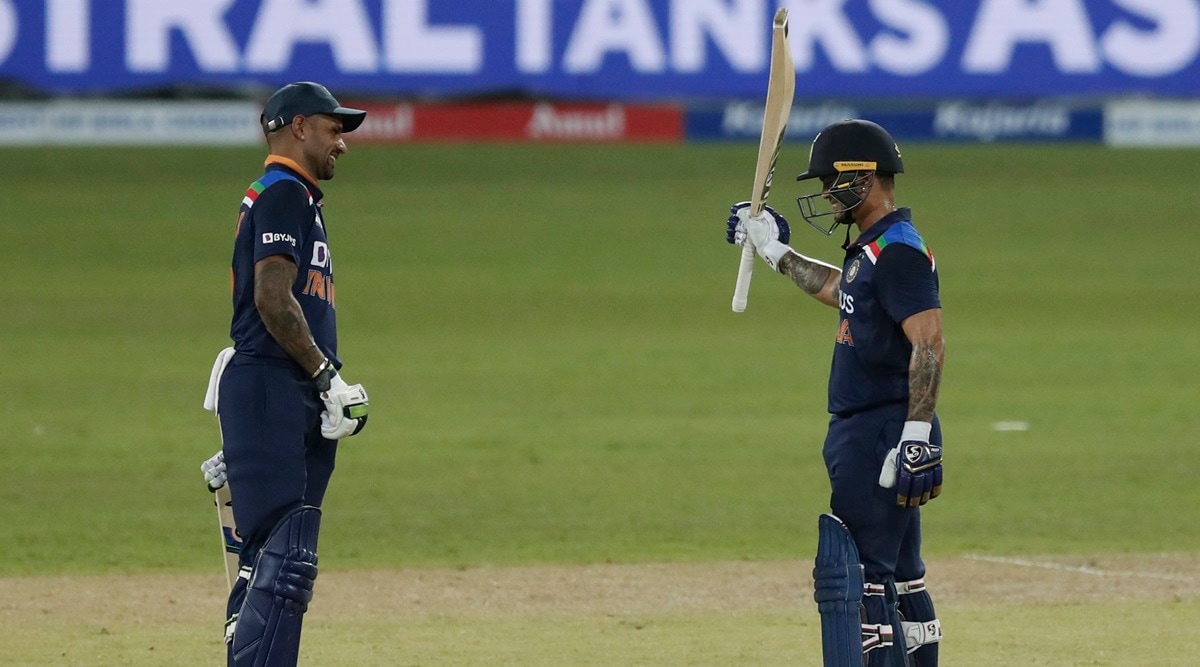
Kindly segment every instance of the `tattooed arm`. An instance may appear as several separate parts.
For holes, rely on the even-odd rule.
[[[274,255],[265,258],[256,263],[254,293],[255,305],[269,333],[307,373],[313,374],[319,369],[325,358],[315,342],[301,308],[292,293],[292,287],[298,275],[297,266],[288,256]]]
[[[839,286],[841,271],[831,265],[812,259],[791,251],[780,260],[778,270],[790,278],[806,293],[825,305],[837,308],[839,300]]]
[[[908,420],[928,422],[932,420],[938,396],[944,361],[944,341],[942,327],[941,308],[933,308],[915,314],[905,319],[901,324],[904,332],[912,345],[909,370],[909,405]]]

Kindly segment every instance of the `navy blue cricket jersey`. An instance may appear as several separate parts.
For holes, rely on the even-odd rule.
[[[909,398],[908,374],[912,347],[901,327],[901,322],[910,316],[926,310],[940,307],[938,274],[933,256],[912,223],[910,208],[901,208],[882,218],[863,233],[847,250],[840,280],[839,324],[829,382],[828,409],[832,414],[846,415],[890,403],[907,402]]]
[[[232,265],[232,290],[233,312],[231,335],[237,353],[255,357],[291,360],[290,356],[268,332],[254,303],[254,266],[259,261],[272,255],[283,255],[291,258],[299,269],[292,289],[319,349],[338,369],[335,292],[331,257],[322,215],[322,193],[313,180],[292,160],[272,155],[266,161],[265,172],[247,191],[240,207]]]

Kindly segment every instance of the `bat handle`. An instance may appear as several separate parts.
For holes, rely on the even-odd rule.
[[[742,249],[742,254],[738,272],[734,295],[732,301],[732,312],[740,313],[745,311],[747,304],[755,257],[755,250],[748,239]]]

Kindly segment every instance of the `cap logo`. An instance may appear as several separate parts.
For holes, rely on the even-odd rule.
[[[835,161],[833,164],[835,170],[839,172],[865,170],[875,170],[878,164],[874,161]]]

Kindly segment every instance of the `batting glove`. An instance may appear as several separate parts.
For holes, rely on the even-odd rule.
[[[368,396],[361,384],[347,385],[327,359],[313,379],[321,399],[325,405],[325,409],[321,414],[321,433],[326,439],[335,440],[358,434],[367,423],[369,405]]]
[[[757,252],[773,270],[778,270],[778,264],[783,257],[793,251],[787,244],[790,239],[790,228],[785,218],[770,207],[765,207],[762,213],[755,217],[749,217],[750,202],[741,202],[730,207],[732,215],[727,219],[727,242],[744,247],[748,240]]]
[[[202,463],[201,470],[204,475],[208,488],[212,491],[216,491],[225,485],[228,481],[226,468],[222,449],[209,459]]]
[[[900,443],[887,454],[879,479],[879,486],[886,488],[895,488],[897,506],[918,507],[941,494],[942,482],[942,446],[929,444],[931,422],[907,421],[904,426]]]

